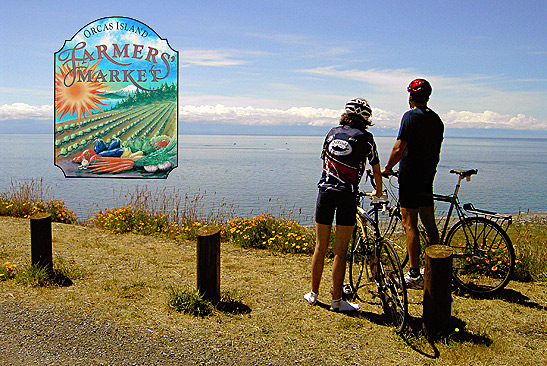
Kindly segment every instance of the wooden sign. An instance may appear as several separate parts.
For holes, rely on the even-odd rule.
[[[178,53],[150,27],[134,19],[122,17],[108,17],[91,22],[82,28],[55,53],[54,70],[55,96],[54,115],[54,161],[66,177],[151,178],[166,178],[171,170],[178,166]]]

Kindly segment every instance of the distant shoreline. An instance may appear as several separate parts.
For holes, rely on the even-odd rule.
[[[335,125],[320,126],[298,125],[271,125],[267,126],[231,124],[227,123],[186,123],[179,120],[178,129],[179,135],[222,135],[277,136],[324,136],[327,130]],[[527,130],[472,128],[455,128],[445,127],[445,138],[504,138],[547,139],[547,130]],[[0,121],[0,134],[53,134],[54,125],[51,120],[4,120]],[[373,125],[369,130],[377,137],[395,137],[398,131],[398,127],[381,128]]]

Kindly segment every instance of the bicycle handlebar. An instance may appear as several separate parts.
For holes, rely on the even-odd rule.
[[[360,191],[357,193],[358,197],[369,197],[371,200],[371,205],[378,208],[382,207],[381,208],[382,213],[385,213],[388,209],[389,201],[386,196],[379,197],[375,195],[372,195],[372,192],[362,192]]]

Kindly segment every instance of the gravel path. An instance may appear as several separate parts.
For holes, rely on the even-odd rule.
[[[250,350],[235,349],[232,344],[224,344],[213,339],[201,339],[190,334],[155,334],[146,328],[134,329],[119,327],[113,324],[103,323],[51,306],[29,307],[14,301],[6,301],[0,304],[0,356],[2,365],[148,365],[277,365],[287,364],[288,360],[262,359],[260,355]]]

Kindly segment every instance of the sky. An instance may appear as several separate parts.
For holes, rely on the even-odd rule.
[[[119,16],[133,18],[147,25],[179,52],[179,123],[213,123],[270,126],[308,125],[328,126],[337,124],[346,101],[358,97],[366,98],[372,107],[375,126],[397,128],[403,113],[409,108],[406,87],[415,78],[426,78],[434,87],[429,106],[441,116],[447,128],[517,129],[547,131],[547,1],[537,1],[367,1],[203,1],[23,1],[1,0],[0,8],[0,120],[23,124],[41,120],[53,120],[53,55],[84,26],[99,18]]]

